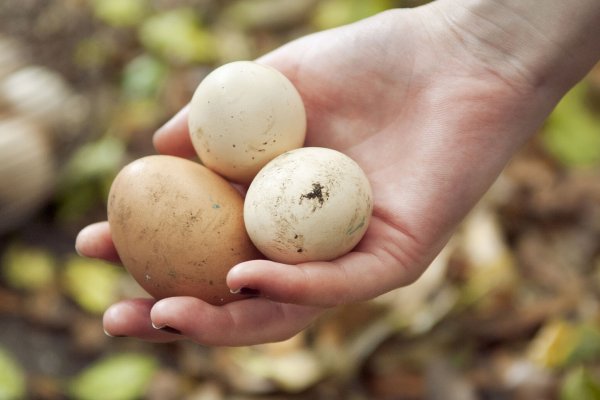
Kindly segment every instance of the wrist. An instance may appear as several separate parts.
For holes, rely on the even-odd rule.
[[[430,4],[433,11],[441,14],[446,29],[450,29],[456,41],[486,67],[517,88],[539,92],[559,98],[586,74],[600,58],[600,2],[596,0],[580,0],[574,3],[561,0],[550,0],[542,3],[531,0],[439,0]]]

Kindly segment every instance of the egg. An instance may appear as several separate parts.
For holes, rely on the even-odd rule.
[[[293,264],[311,261],[326,261],[335,259],[351,251],[362,238],[369,224],[373,208],[372,191],[366,175],[356,162],[340,152],[328,148],[306,147],[284,153],[267,164],[258,174],[251,184],[247,192],[244,205],[244,221],[249,236],[261,253],[271,260]]]
[[[128,271],[149,294],[158,299],[173,296],[193,296],[214,304],[224,304],[242,297],[230,293],[225,281],[228,270],[239,262],[261,257],[244,230],[242,195],[224,179],[196,162],[170,156],[156,155],[142,158],[132,162],[121,170],[111,185],[108,202],[108,218],[113,241],[122,262]]]
[[[194,147],[200,159],[205,166],[234,182],[249,184],[253,178],[266,163],[282,153],[303,146],[306,132],[306,113],[300,95],[292,83],[280,72],[272,67],[249,61],[238,61],[223,65],[206,76],[198,86],[190,102],[188,121],[190,135]]]

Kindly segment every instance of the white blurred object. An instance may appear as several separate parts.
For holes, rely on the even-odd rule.
[[[53,135],[59,140],[68,140],[75,131],[72,126],[80,123],[87,111],[86,102],[74,93],[65,81],[59,74],[41,66],[26,66],[5,77],[0,83],[0,101],[8,105],[11,112],[25,118],[31,119],[48,129],[48,133]]]
[[[328,372],[319,353],[307,347],[305,333],[301,333],[288,340],[260,345],[245,347],[226,348],[218,349],[215,355],[218,365],[228,377],[228,381],[237,391],[256,394],[262,393],[264,394],[282,390],[288,393],[299,393],[312,387],[326,376]]]
[[[485,200],[473,209],[463,222],[461,229],[461,250],[467,260],[469,267],[465,292],[468,302],[476,302],[480,304],[487,302],[493,302],[495,298],[494,294],[500,294],[500,298],[515,288],[518,277],[514,257],[505,239],[503,229],[497,216]]]
[[[0,35],[0,79],[3,79],[7,75],[15,71],[23,65],[25,58],[19,45],[16,41]]]
[[[0,120],[0,233],[12,228],[28,217],[43,204],[52,189],[56,174],[56,166],[52,150],[44,133],[39,127],[26,120],[13,118]]]
[[[27,65],[22,44],[11,38],[0,35],[0,234],[17,227],[38,210],[48,199],[53,190],[58,168],[58,152],[63,150],[66,145],[73,141],[79,132],[79,128],[87,116],[89,107],[87,101],[73,90],[61,75],[45,67],[33,65]]]

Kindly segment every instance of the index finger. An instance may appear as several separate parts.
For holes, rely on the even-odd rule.
[[[156,150],[162,154],[171,155],[186,158],[192,158],[197,155],[193,147],[189,133],[187,120],[189,108],[189,105],[183,108],[174,116],[160,128],[156,132],[153,137],[153,143]]]
[[[119,263],[120,259],[113,242],[110,231],[110,227],[107,221],[103,221],[92,224],[82,229],[77,236],[75,247],[78,254],[86,257],[102,259],[111,262]]]

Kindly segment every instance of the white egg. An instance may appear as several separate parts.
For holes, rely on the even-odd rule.
[[[323,261],[335,259],[351,251],[362,238],[368,227],[373,209],[372,192],[368,179],[357,163],[347,156],[332,149],[313,147],[306,147],[284,153],[267,164],[258,174],[249,187],[244,204],[244,220],[249,236],[257,248],[271,260],[293,264],[310,261]]]
[[[198,86],[191,101],[188,122],[193,145],[202,163],[212,170],[233,181],[248,184],[265,164],[280,154],[303,145],[306,131],[306,114],[301,97],[291,82],[281,73],[274,68],[250,61],[238,61],[221,66],[209,74]]]

